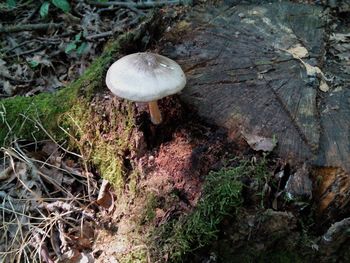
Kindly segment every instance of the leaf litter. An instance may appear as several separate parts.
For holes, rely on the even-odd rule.
[[[99,213],[103,214],[106,209],[104,205],[97,203],[99,179],[81,166],[82,161],[66,152],[53,141],[45,141],[24,145],[15,141],[8,147],[2,147],[0,153],[1,158],[0,187],[0,217],[1,221],[0,256],[0,262],[37,262],[41,260],[45,262],[95,262],[91,251],[95,234],[95,230],[98,223],[96,218]],[[104,192],[109,192],[104,188]]]
[[[0,29],[0,99],[16,95],[30,96],[42,92],[51,92],[63,87],[80,76],[89,65],[93,59],[101,53],[103,46],[110,37],[114,37],[138,25],[139,21],[146,15],[148,11],[141,11],[134,8],[112,6],[103,8],[81,1],[69,4],[65,1],[32,1],[25,4],[14,2],[13,8],[4,4],[0,11],[2,19],[2,25]]]

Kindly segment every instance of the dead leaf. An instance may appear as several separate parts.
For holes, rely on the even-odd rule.
[[[297,46],[287,50],[285,50],[293,56],[293,57],[301,62],[305,68],[307,75],[311,77],[316,77],[320,79],[320,84],[319,89],[324,92],[328,92],[329,91],[329,87],[326,81],[327,79],[322,71],[319,67],[310,65],[310,64],[302,60],[301,58],[304,58],[308,56],[308,51],[303,47],[299,45]]]
[[[91,263],[95,262],[94,257],[92,254],[93,253],[87,253],[83,252],[80,254],[80,258],[78,262],[77,260],[77,263]]]
[[[15,170],[14,172],[16,176],[19,180],[18,187],[19,190],[20,188],[20,193],[18,196],[21,198],[29,197],[33,197],[33,195],[37,195],[35,196],[38,197],[42,196],[42,193],[40,185],[40,181],[37,173],[33,170],[29,169],[29,168],[26,164],[21,162],[17,162],[15,166]]]
[[[287,51],[295,57],[300,58],[304,58],[309,56],[308,51],[307,49],[299,44],[297,44],[297,45],[293,47],[288,49]]]
[[[335,33],[330,35],[330,41],[341,42],[350,42],[350,33],[345,34],[341,33]]]
[[[319,89],[324,92],[328,92],[329,91],[329,87],[325,80],[323,79],[321,79]]]
[[[156,218],[159,219],[164,217],[165,215],[165,211],[163,209],[157,208],[156,209]]]
[[[80,262],[81,257],[81,253],[76,249],[70,249],[64,253],[61,258],[62,262],[75,263]]]
[[[12,172],[12,167],[8,166],[7,168],[3,169],[0,173],[0,181],[3,181],[8,179],[11,178],[12,178],[13,180],[14,176]]]
[[[272,138],[263,137],[255,134],[250,134],[244,133],[243,135],[245,139],[249,145],[253,150],[258,151],[270,152],[276,147],[277,143],[276,139]]]
[[[48,56],[42,52],[41,53],[37,53],[37,54],[30,58],[27,58],[27,61],[32,64],[38,65],[42,65],[48,67],[53,67],[53,66]]]
[[[3,92],[4,91],[6,95],[12,96],[14,93],[16,89],[16,87],[12,85],[9,81],[2,81],[3,85],[2,84],[3,88]]]
[[[46,142],[42,148],[42,151],[48,156],[52,155],[52,154],[57,152],[59,148],[57,144],[51,141],[47,141],[49,142]]]
[[[316,66],[311,66],[310,64],[303,62],[305,61],[300,60],[305,67],[306,71],[308,76],[314,77],[323,76],[323,73],[320,68]]]
[[[105,208],[110,212],[113,210],[114,204],[114,200],[113,195],[110,191],[110,186],[108,181],[104,179],[103,179],[98,196],[96,203]]]
[[[39,168],[39,170],[42,174],[43,176],[44,174],[43,179],[44,181],[57,186],[61,186],[63,181],[63,178],[64,176],[62,171],[55,168],[52,168],[50,169],[46,167],[43,167]]]
[[[5,61],[1,59],[0,60],[0,71],[2,76],[10,76],[10,73],[7,67],[6,66],[6,61]]]
[[[81,236],[75,236],[69,235],[69,238],[72,240],[69,242],[74,242],[73,244],[78,250],[91,249],[92,247],[92,241],[89,239],[85,237]]]

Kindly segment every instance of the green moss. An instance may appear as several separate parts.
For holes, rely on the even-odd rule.
[[[138,246],[124,256],[123,258],[119,259],[119,261],[117,262],[126,263],[149,263],[147,249],[146,247],[141,245],[142,246]]]
[[[15,97],[0,101],[0,112],[2,119],[0,133],[0,143],[4,144],[14,136],[21,139],[36,140],[47,138],[48,133],[58,140],[66,138],[68,133],[71,139],[71,145],[78,148],[85,160],[96,165],[103,177],[111,182],[117,190],[124,186],[124,176],[122,160],[122,154],[130,145],[128,140],[134,126],[131,104],[125,103],[126,107],[121,109],[112,107],[104,109],[110,117],[110,123],[105,123],[102,109],[92,110],[90,101],[97,90],[104,86],[104,72],[113,60],[113,56],[119,51],[120,43],[128,36],[123,36],[118,40],[107,45],[105,51],[99,58],[95,60],[83,76],[67,87],[55,93],[44,93],[31,97]],[[104,140],[102,136],[113,131],[118,132],[114,140]],[[62,126],[66,131],[66,133],[56,127]]]
[[[62,122],[64,126],[69,127],[69,134],[73,141],[70,145],[75,145],[83,156],[83,159],[89,161],[96,167],[103,178],[107,180],[113,185],[118,195],[124,187],[126,179],[126,175],[123,164],[124,152],[132,150],[134,145],[130,140],[132,131],[135,128],[132,104],[123,101],[110,100],[106,101],[101,98],[95,98],[93,104],[96,106],[91,106],[89,100],[81,100],[68,111],[62,115]]]
[[[170,221],[160,229],[155,231],[152,237],[154,257],[159,259],[163,254],[168,254],[172,262],[181,261],[185,255],[195,250],[208,244],[216,239],[219,231],[219,225],[225,216],[234,216],[237,208],[242,204],[241,193],[242,185],[238,178],[246,172],[244,165],[234,168],[225,168],[218,172],[212,172],[206,178],[204,186],[203,195],[197,206],[193,212],[187,216],[183,216],[177,220]]]
[[[48,136],[36,125],[42,124],[48,132],[56,134],[58,138],[62,133],[57,131],[58,117],[72,106],[77,97],[76,95],[78,90],[73,85],[52,94],[50,93],[42,93],[33,97],[22,97],[18,96],[0,101],[0,113],[1,117],[0,124],[0,144],[2,145],[10,136],[14,135],[18,138],[25,139],[40,139]]]
[[[9,135],[14,135],[18,138],[31,140],[36,139],[41,139],[47,137],[45,132],[37,128],[33,120],[41,123],[46,130],[57,138],[60,139],[63,134],[57,127],[59,123],[59,118],[61,114],[67,112],[72,106],[80,103],[86,105],[78,100],[89,101],[97,90],[104,86],[104,78],[106,69],[113,61],[120,48],[120,43],[129,38],[130,33],[121,36],[119,39],[109,42],[102,55],[94,61],[82,76],[67,87],[60,90],[54,93],[44,93],[31,97],[26,97],[18,96],[11,98],[1,100],[0,105],[2,105],[0,112],[2,119],[0,123],[0,143],[4,143]]]
[[[92,156],[92,160],[95,166],[97,166],[99,171],[104,179],[108,180],[114,187],[118,191],[123,188],[125,175],[123,169],[121,158],[115,153],[116,149],[117,148],[113,145],[107,143],[101,142],[93,148]]]
[[[125,36],[124,35],[116,41],[110,43],[106,46],[104,51],[102,55],[95,60],[92,64],[86,71],[82,77],[77,80],[74,84],[75,87],[79,87],[80,93],[82,93],[86,99],[90,100],[98,90],[105,86],[104,81],[104,77],[107,69],[110,64],[114,61],[115,57],[118,52],[120,48],[120,43]]]
[[[131,199],[133,199],[137,196],[138,192],[138,185],[137,185],[140,174],[139,173],[136,169],[134,169],[129,176],[129,181],[127,185],[128,187],[128,192],[130,196]]]
[[[158,200],[157,196],[153,193],[149,193],[147,197],[146,196],[146,201],[143,213],[140,219],[140,223],[141,225],[146,224],[150,222],[155,218],[156,214],[156,209],[158,206]]]

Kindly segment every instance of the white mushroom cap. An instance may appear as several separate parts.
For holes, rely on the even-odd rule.
[[[128,55],[114,62],[108,70],[106,78],[106,85],[115,95],[132,101],[145,102],[155,101],[169,95],[175,94],[183,89],[186,83],[186,77],[180,66],[174,61],[166,57],[156,54],[144,52],[146,53],[137,53]]]

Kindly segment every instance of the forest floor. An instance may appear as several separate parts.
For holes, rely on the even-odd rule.
[[[350,241],[338,235],[339,231],[347,231],[350,223],[346,218],[336,223],[320,219],[313,195],[312,184],[307,166],[295,167],[277,156],[273,150],[277,142],[273,138],[253,137],[246,139],[228,133],[225,129],[209,124],[184,104],[178,96],[161,100],[160,106],[167,120],[157,128],[149,122],[147,110],[141,105],[132,105],[123,113],[131,111],[134,117],[129,140],[133,142],[133,147],[122,147],[122,171],[122,182],[109,182],[102,178],[102,168],[95,165],[86,149],[89,139],[81,137],[58,142],[39,120],[29,119],[36,127],[47,135],[45,140],[23,140],[14,134],[9,134],[10,142],[1,146],[0,161],[0,262],[239,262],[306,262],[305,259],[326,262],[335,259],[345,263],[349,256],[345,246]],[[72,2],[54,1],[8,1],[0,4],[1,23],[0,32],[0,99],[18,96],[30,97],[45,92],[55,92],[80,77],[96,58],[100,56],[108,40],[137,27],[152,11],[133,2],[118,6],[102,1],[76,1]],[[95,113],[100,113],[98,120],[109,122],[111,107],[122,108],[120,101],[104,90],[90,101]],[[192,8],[188,6],[163,6],[159,11],[166,17],[175,20]],[[115,140],[122,132],[117,129],[104,134],[106,140]],[[290,178],[294,176],[302,179],[302,187]],[[11,124],[2,116],[2,123],[11,129]],[[91,121],[90,125],[99,129],[102,124]],[[111,156],[93,156],[103,161]],[[70,141],[75,141],[75,147],[71,147]],[[107,106],[100,106],[102,100]],[[126,124],[120,128],[129,128]]]

